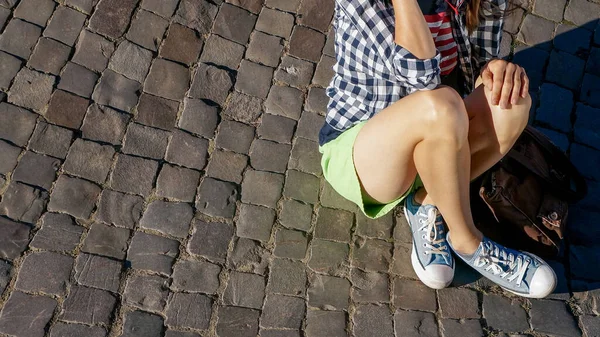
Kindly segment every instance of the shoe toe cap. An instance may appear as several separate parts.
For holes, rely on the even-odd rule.
[[[547,296],[553,292],[555,288],[557,283],[557,279],[555,274],[553,270],[549,265],[544,264],[537,268],[531,280],[529,287],[530,291],[530,297],[535,298],[542,298]]]
[[[452,281],[454,277],[454,268],[446,265],[436,265],[429,265],[425,270],[427,275],[426,280],[422,280],[425,284],[431,288],[436,289],[441,289],[449,286]]]

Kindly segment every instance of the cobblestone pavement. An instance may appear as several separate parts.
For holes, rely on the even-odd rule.
[[[590,195],[571,211],[571,227],[565,258],[553,264],[560,279],[557,293],[545,300],[515,299],[459,265],[455,287],[433,292],[417,281],[409,261],[410,235],[400,212],[369,222],[322,180],[317,141],[327,101],[324,90],[332,75],[333,45],[330,23],[334,4],[328,0],[0,0],[0,293],[0,335],[30,337],[144,337],[253,336],[270,337],[403,336],[600,336],[600,230],[596,223],[600,217],[600,29],[595,21],[600,15],[600,4],[582,0],[523,0],[507,22],[502,52],[527,68],[531,79],[535,121],[563,148],[590,181]]]

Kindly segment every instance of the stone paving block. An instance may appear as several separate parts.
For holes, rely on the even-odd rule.
[[[498,57],[503,59],[508,60],[510,56],[513,52],[513,46],[514,42],[513,40],[513,36],[512,36],[508,34],[504,34],[500,44],[500,50],[498,56]]]
[[[297,296],[303,296],[306,292],[307,284],[307,276],[305,266],[301,261],[293,261],[285,259],[275,258],[272,262],[269,275],[269,282],[267,288],[268,292]]]
[[[589,29],[594,29],[598,21],[598,13],[600,13],[600,5],[595,3],[582,0],[570,1],[566,8],[564,18],[569,21],[574,23],[579,26],[584,26]]]
[[[299,20],[299,24],[310,27],[323,32],[327,32],[331,22],[334,12],[334,2],[330,1],[308,0],[303,0],[298,10]]]
[[[370,219],[365,216],[362,212],[357,213],[357,229],[356,231],[358,235],[364,236],[386,240],[392,237],[393,218],[393,214],[390,213],[377,219]]]
[[[99,83],[96,87],[92,97],[95,102],[99,104],[105,105],[128,112],[130,112],[137,103],[139,94],[141,88],[141,84],[135,81],[129,79],[111,70],[104,71]]]
[[[166,18],[170,18],[174,13],[180,0],[142,0],[141,7],[149,11],[151,11]]]
[[[223,120],[221,123],[216,139],[216,146],[220,148],[244,154],[248,154],[249,149],[255,134],[255,128],[252,126],[236,122],[235,121]]]
[[[83,26],[86,19],[86,15],[67,7],[59,6],[54,13],[47,27],[44,31],[44,36],[52,38],[65,44],[71,46],[73,46]]]
[[[545,77],[544,66],[549,57],[549,53],[538,48],[524,47],[515,50],[515,54],[513,60],[514,63],[520,65],[525,69],[530,80],[530,88],[538,88],[542,83],[543,78]]]
[[[288,13],[264,7],[260,13],[257,23],[255,28],[260,31],[287,39],[289,38],[293,28],[294,24],[294,16]]]
[[[552,51],[546,75],[546,80],[553,82],[570,89],[575,90],[579,87],[584,70],[585,63],[582,59],[567,53],[559,51]]]
[[[191,220],[193,216],[193,209],[188,203],[182,203],[158,201],[153,201],[148,207],[141,219],[140,222],[141,227],[158,231],[162,233],[174,236],[180,238],[184,238],[187,236],[189,229]]]
[[[123,40],[118,46],[111,58],[108,67],[118,73],[123,75],[128,78],[136,81],[140,83],[143,83],[149,70],[153,57],[152,52],[126,40]]]
[[[300,331],[298,330],[287,330],[271,329],[267,329],[261,328],[260,331],[260,336],[263,337],[300,337]]]
[[[26,110],[4,102],[0,104],[0,114],[4,116],[3,121],[0,125],[0,138],[8,140],[19,146],[25,146],[27,143],[33,131],[36,124],[37,115],[34,114]]]
[[[428,313],[415,311],[407,311],[397,310],[394,315],[394,319],[396,335],[411,337],[415,337],[428,336],[435,337],[439,336],[435,317],[432,313]]]
[[[260,171],[248,170],[245,175],[242,185],[242,202],[273,208],[276,208],[277,201],[281,198],[284,178],[283,175]]]
[[[435,312],[437,308],[436,298],[436,294],[434,290],[428,287],[419,281],[407,280],[397,278],[394,280],[393,301],[394,306],[407,310],[414,310]]]
[[[8,19],[11,13],[11,9],[10,11],[9,9],[4,7],[0,7],[0,27],[4,27],[4,26]]]
[[[186,202],[193,202],[200,177],[200,173],[196,171],[165,164],[162,168],[157,181],[157,188],[156,192],[158,196],[164,197]]]
[[[264,2],[264,0],[226,0],[227,3],[230,3],[248,10],[249,11],[255,14],[258,14],[263,6]]]
[[[216,18],[213,32],[233,41],[237,42],[241,44],[246,44],[255,25],[257,18],[257,16],[238,7],[223,3]]]
[[[311,248],[310,259],[308,262],[308,266],[314,271],[322,273],[327,273],[335,275],[344,272],[347,268],[348,261],[347,260],[349,252],[349,248],[348,244],[318,239],[313,239],[311,242]]]
[[[29,148],[37,152],[63,159],[65,158],[73,137],[73,131],[44,122],[40,122],[36,127],[29,144]]]
[[[41,292],[52,295],[64,295],[67,287],[69,276],[73,267],[74,261],[72,257],[52,252],[41,252],[28,255],[23,261],[15,287],[20,290],[31,292]],[[39,277],[39,275],[44,275],[44,277]]]
[[[600,44],[600,25],[595,29],[594,33],[594,37],[593,41],[596,45]]]
[[[581,56],[587,54],[589,51],[592,32],[584,29],[579,29],[578,27],[564,24],[559,24],[556,32],[556,36],[553,42],[555,48],[575,55]]]
[[[272,114],[287,117],[295,120],[299,119],[301,114],[303,101],[304,99],[303,94],[300,90],[290,87],[275,85],[271,89],[265,103],[265,112]]]
[[[274,210],[264,207],[246,204],[241,204],[240,207],[239,217],[237,223],[237,229],[236,234],[241,237],[244,237],[261,241],[268,241],[270,237],[271,231],[275,218],[275,214]]]
[[[130,195],[108,190],[104,190],[102,194],[96,215],[96,219],[109,224],[119,227],[123,227],[132,229],[142,216],[142,211],[144,204],[144,199],[137,196]]]
[[[90,14],[93,8],[98,2],[100,0],[65,0],[66,4],[76,8],[86,14]]]
[[[527,330],[529,327],[525,310],[520,305],[518,301],[513,302],[509,299],[504,298],[497,295],[489,294],[490,295],[485,294],[483,297],[483,314],[489,327],[508,332],[517,332]]]
[[[215,216],[227,218],[232,218],[235,212],[235,206],[239,194],[235,184],[221,181],[206,177],[200,185],[198,193],[198,199],[196,205],[196,209],[200,212],[211,216]]]
[[[362,245],[359,244],[353,251],[352,264],[366,271],[376,271],[385,272],[388,270],[392,255],[392,244],[382,240],[366,239]]]
[[[540,333],[553,334],[569,336],[579,336],[581,333],[577,323],[573,316],[568,309],[568,305],[562,301],[532,300],[531,317],[531,323],[534,330]]]
[[[76,139],[70,150],[63,167],[64,171],[73,175],[81,177],[95,182],[102,185],[109,173],[115,152],[114,147],[103,145],[93,142]]]
[[[303,318],[304,318],[306,309],[304,300],[300,298],[271,294],[269,294],[266,299],[262,314],[261,325],[266,327],[298,329],[301,327]]]
[[[189,66],[198,60],[203,44],[203,39],[193,30],[178,24],[172,24],[169,29],[167,36],[160,50],[160,56],[163,58],[183,63]],[[158,3],[156,0],[153,2]]]
[[[325,88],[329,85],[335,73],[334,72],[333,68],[336,63],[336,59],[329,56],[323,55],[317,67],[315,74],[313,78],[312,83],[320,86]]]
[[[156,52],[160,45],[165,32],[169,24],[169,22],[161,17],[145,10],[139,10],[132,22],[126,37],[133,42],[143,47]]]
[[[346,327],[346,314],[343,312],[335,312],[315,310],[308,310],[306,318],[306,335],[310,337],[336,337],[347,336]]]
[[[11,19],[0,37],[0,49],[23,59],[28,59],[37,41],[41,34],[41,28],[30,23],[17,19]]]
[[[389,276],[383,273],[367,272],[355,268],[351,270],[352,294],[352,300],[359,302],[390,302],[389,283]]]
[[[42,190],[38,189],[16,182],[11,182],[7,189],[4,191],[4,195],[0,204],[0,214],[5,215],[14,220],[30,223],[36,223],[45,208],[48,201],[48,193]]]
[[[127,251],[127,243],[131,231],[127,229],[108,226],[100,223],[95,223],[91,227],[82,247],[82,251],[95,254],[111,257],[118,259],[124,259]]]
[[[542,0],[534,4],[533,13],[553,21],[558,22],[562,21],[566,3],[566,0],[552,1],[546,0]]]
[[[208,65],[203,63],[199,63],[195,76],[193,80],[189,95],[194,98],[208,99],[220,105],[223,105],[231,88],[232,88],[233,84],[232,80],[228,72],[211,65]]]
[[[517,34],[522,23],[525,15],[525,10],[521,8],[514,6],[514,8],[505,18],[504,22],[503,31],[504,31],[512,35]],[[502,41],[506,39],[510,36],[504,33]]]
[[[188,89],[190,84],[190,77],[189,70],[183,66],[167,60],[156,59],[153,64],[144,86],[144,91],[155,95],[169,99],[181,101],[184,97],[185,93]]]
[[[252,143],[250,151],[250,163],[254,169],[268,171],[283,173],[286,171],[288,159],[290,155],[291,146],[286,144],[281,144],[264,140],[258,139]]]
[[[70,54],[71,48],[57,41],[47,38],[41,38],[35,48],[31,57],[28,62],[28,65],[34,69],[47,73],[58,75],[65,64],[66,64]]]
[[[171,239],[139,232],[135,232],[128,251],[127,260],[131,262],[132,268],[137,269],[150,270],[158,273],[170,275],[172,266],[179,252],[179,242]]]
[[[269,67],[257,64],[246,60],[242,60],[235,85],[235,89],[245,94],[265,99],[269,93],[273,76],[273,69]]]
[[[308,289],[308,306],[327,310],[343,310],[348,309],[350,292],[350,282],[344,278],[335,277],[320,275],[314,275],[310,281],[310,286]]]
[[[311,224],[312,212],[312,208],[310,205],[304,204],[294,200],[284,200],[282,203],[282,207],[281,212],[279,218],[279,222],[284,226],[290,228],[299,229],[305,231],[309,231]]]
[[[443,334],[448,337],[455,336],[474,337],[483,336],[484,334],[481,324],[478,320],[463,320],[459,321],[450,319],[445,319],[441,321]]]
[[[277,67],[284,48],[283,39],[260,32],[255,32],[252,37],[245,56],[250,60],[258,63],[272,67]]]
[[[313,63],[295,58],[288,55],[285,55],[275,74],[275,79],[291,86],[300,88],[304,88],[308,86],[315,70],[315,68]]]
[[[269,251],[262,247],[256,241],[244,238],[238,238],[234,246],[233,252],[230,254],[230,258],[228,260],[228,267],[232,269],[244,272],[249,272],[264,275],[269,261],[270,255]]]
[[[361,337],[372,336],[373,331],[377,331],[379,337],[389,337],[394,336],[393,327],[393,318],[387,305],[382,306],[376,305],[358,305],[353,315],[354,329],[354,335],[357,337]],[[404,336],[404,332],[400,335]]]
[[[325,35],[312,29],[301,26],[296,26],[291,36],[289,48],[289,54],[296,57],[314,62],[318,62],[325,44]]]
[[[600,108],[600,77],[589,74],[585,74],[581,87],[580,98],[581,101],[590,105],[597,108]]]
[[[165,99],[144,93],[140,96],[140,101],[137,108],[136,121],[142,124],[166,130],[171,130],[175,127],[176,123],[179,105],[178,102]]]
[[[317,238],[346,242],[350,242],[351,238],[351,229],[354,223],[354,216],[352,213],[345,211],[332,209],[321,207],[318,212],[316,227],[314,235]]]
[[[5,90],[9,88],[12,80],[16,76],[18,72],[21,67],[21,61],[15,57],[3,52],[0,52],[0,88]]]
[[[166,311],[167,325],[181,328],[206,329],[209,327],[209,323],[212,310],[212,300],[205,295],[201,294],[174,293],[170,300]],[[190,315],[189,312],[194,312],[194,315]]]
[[[579,316],[580,323],[583,328],[585,332],[586,336],[594,336],[599,334],[600,332],[600,318],[599,318],[595,316]]]
[[[45,213],[41,222],[41,227],[36,233],[30,245],[35,248],[54,251],[72,251],[79,244],[84,228],[76,224],[71,217],[65,214],[53,213]]]
[[[125,287],[123,299],[128,304],[141,309],[151,311],[162,311],[166,305],[167,299],[169,293],[168,284],[168,278],[160,276],[150,275],[138,275],[132,274],[128,279]]]
[[[237,69],[244,55],[245,47],[241,45],[211,33],[207,40],[200,61],[209,64],[217,64],[233,69]]]
[[[284,187],[283,195],[290,198],[314,204],[318,201],[319,187],[319,179],[312,175],[293,170],[289,170]]]
[[[600,66],[600,48],[592,48],[591,53],[590,53],[586,67],[586,72],[590,73],[596,76],[600,76],[600,69],[598,69]]]
[[[10,296],[4,306],[0,318],[0,332],[12,335],[34,337],[42,337],[45,333],[45,327],[49,322],[57,305],[57,300],[43,296],[34,296],[15,291]]]
[[[255,274],[243,273],[232,271],[229,276],[229,280],[223,296],[224,304],[257,309],[261,309],[265,295],[266,280],[261,276]]]
[[[125,134],[127,125],[130,119],[129,115],[117,111],[111,108],[94,104],[89,107],[81,128],[83,137],[92,140],[108,143],[115,145],[120,145]]]
[[[218,10],[218,6],[210,2],[206,1],[182,0],[174,17],[174,21],[189,27],[198,31],[201,36],[209,33],[213,25],[213,22]]]
[[[134,123],[131,123],[125,136],[124,145],[122,149],[124,153],[155,159],[162,159],[165,154],[169,140],[169,132],[149,127]]]
[[[300,3],[300,0],[266,0],[265,5],[269,7],[278,9],[289,12],[296,12]]]
[[[445,318],[460,319],[466,318],[479,319],[481,315],[479,310],[478,297],[476,292],[469,289],[459,288],[446,288],[448,289],[439,290],[438,293],[441,312],[441,317]]]
[[[323,54],[327,55],[328,56],[335,57],[335,49],[334,45],[335,39],[335,30],[331,28],[327,37],[325,45],[323,49]]]
[[[223,112],[223,114],[241,122],[248,123],[254,123],[263,111],[261,99],[243,94],[234,90],[230,96],[228,106]]]
[[[68,128],[75,129],[80,128],[90,102],[88,99],[77,96],[62,90],[56,90],[52,96],[47,110],[45,114],[46,118],[51,122]]]
[[[52,211],[64,212],[80,219],[88,219],[102,189],[96,185],[84,180],[76,178],[72,178],[65,175],[61,175],[56,182],[50,198],[48,209]]]
[[[573,163],[579,170],[582,175],[586,177],[591,178],[595,180],[600,180],[600,173],[597,169],[597,166],[593,163],[598,163],[598,160],[600,160],[600,151],[587,147],[577,144],[573,144],[571,147],[570,157]]]
[[[393,262],[391,266],[391,273],[401,276],[405,278],[414,279],[418,279],[418,278],[412,267],[411,262],[411,249],[412,245],[404,243],[399,243],[394,246],[394,255]]]
[[[568,138],[566,134],[547,129],[543,128],[538,128],[538,130],[545,134],[550,140],[564,152],[566,153],[569,146],[569,142]]]
[[[219,120],[219,115],[218,108],[207,104],[200,100],[186,98],[184,101],[184,108],[178,123],[179,128],[206,138],[210,139],[214,138],[214,134]]]
[[[29,236],[31,228],[30,226],[20,223],[15,222],[3,217],[0,217],[0,258],[11,260],[18,257],[27,248],[29,241]]]
[[[284,229],[279,229],[276,234],[274,255],[278,257],[285,257],[295,259],[303,259],[306,255],[307,248],[308,244],[308,240],[304,233],[302,232]]]
[[[16,181],[18,181],[39,187],[49,191],[61,164],[61,161],[51,157],[40,155],[30,151],[27,151],[21,158],[13,174],[12,178]]]
[[[569,132],[571,129],[571,112],[573,108],[573,93],[569,90],[564,89],[556,85],[548,83],[544,83],[541,88],[541,103],[536,112],[536,120],[546,123],[554,128],[564,132]]]
[[[172,330],[167,330],[165,336],[166,337],[201,337],[200,335],[195,333],[189,332],[184,332]]]
[[[164,319],[160,316],[141,311],[134,311],[129,313],[125,316],[122,337],[162,337],[161,333],[164,328]]]
[[[242,173],[247,165],[248,159],[245,155],[229,152],[219,150],[215,150],[211,155],[211,159],[207,171],[208,176],[227,181],[234,182],[238,184],[242,182]]]
[[[95,255],[80,253],[77,258],[75,266],[75,279],[79,284],[91,287],[98,288],[116,293],[119,291],[121,272],[123,266],[121,261]]]
[[[150,193],[158,168],[158,163],[154,161],[120,154],[118,155],[116,165],[112,173],[111,178],[110,186],[117,191],[138,194],[145,196]]]
[[[572,277],[590,280],[600,280],[600,273],[598,270],[589,268],[592,263],[599,263],[599,258],[591,253],[597,248],[593,247],[578,245],[571,245],[570,250],[570,273]]]
[[[129,25],[132,14],[134,10],[139,2],[139,0],[101,0],[95,10],[89,22],[89,27],[94,31],[102,35],[108,36],[112,39],[117,39],[123,35]]]
[[[216,330],[219,336],[253,336],[258,333],[260,312],[261,311],[245,308],[225,306],[219,308],[219,319],[216,328]]]
[[[600,130],[600,121],[597,116],[600,116],[600,109],[596,109],[579,103],[577,105],[577,117],[574,129],[575,141],[600,149],[600,133],[597,131]]]
[[[288,167],[291,169],[295,169],[304,172],[316,175],[322,175],[321,160],[321,156],[319,152],[319,144],[316,142],[308,140],[299,137],[294,143],[292,149]]]
[[[55,80],[54,76],[44,74],[24,68],[22,68],[16,76],[8,93],[8,102],[27,108],[31,109],[37,112],[42,112],[46,106],[51,97],[52,90]]]
[[[82,324],[68,324],[59,322],[52,326],[50,333],[50,337],[75,337],[79,336],[96,337],[106,337],[107,333],[105,329],[101,327],[81,325]]]
[[[296,121],[288,118],[269,114],[264,114],[261,120],[261,122],[257,130],[258,136],[262,139],[271,140],[279,143],[283,143],[290,144],[294,131],[296,125]]]
[[[323,115],[325,115],[327,111],[327,106],[330,99],[327,95],[325,89],[322,88],[312,87],[309,92],[306,104],[306,109],[309,111],[317,112]]]
[[[178,261],[175,265],[173,275],[172,274],[173,281],[171,288],[176,291],[196,292],[200,292],[208,294],[216,294],[216,292],[219,287],[219,275],[221,271],[221,267],[212,263],[201,261]]]

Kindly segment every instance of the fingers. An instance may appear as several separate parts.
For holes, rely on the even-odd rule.
[[[523,81],[522,79],[523,84],[521,92],[521,96],[524,98],[527,97],[529,90],[529,85],[530,81],[524,70],[523,69],[522,75]]]
[[[516,105],[521,95],[522,87],[522,83],[523,73],[524,73],[521,67],[517,66],[516,67],[514,74],[514,84],[512,89],[511,98],[511,103],[512,105]]]
[[[492,105],[499,105],[501,99],[504,82],[505,72],[505,66],[499,66],[492,70],[493,74],[492,100]]]
[[[483,84],[486,88],[487,89],[491,91],[493,87],[493,73],[486,67],[483,71],[481,77],[482,75],[482,80]]]
[[[507,109],[510,103],[511,98],[511,94],[513,90],[514,82],[514,77],[516,69],[515,64],[507,63],[504,74],[504,81],[502,85],[501,95],[499,104],[502,109]]]

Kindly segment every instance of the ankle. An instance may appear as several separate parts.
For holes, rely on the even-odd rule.
[[[483,238],[483,237],[480,233],[472,235],[464,235],[455,237],[455,235],[452,235],[453,231],[449,232],[451,245],[454,251],[461,255],[466,255],[466,256],[474,254],[477,250]]]
[[[433,201],[427,192],[422,186],[421,188],[417,190],[414,197],[414,201],[419,204],[424,205],[434,205]]]

